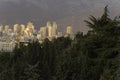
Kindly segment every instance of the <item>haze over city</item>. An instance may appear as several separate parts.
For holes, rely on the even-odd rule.
[[[120,80],[120,0],[0,0],[0,80]]]
[[[106,5],[110,6],[108,7],[111,14],[109,14],[113,16],[111,17],[119,16],[120,11],[119,9],[120,1],[118,0],[0,0],[0,23],[4,25],[9,24],[7,25],[12,25],[16,23],[21,24],[25,24],[30,21],[32,21],[37,28],[39,29],[39,27],[44,26],[44,24],[48,21],[55,21],[58,23],[58,27],[59,29],[63,29],[67,26],[69,25],[73,27],[73,31],[75,32],[81,30],[79,31],[87,32],[88,28],[87,29],[85,22],[84,24],[84,20],[88,19],[89,15],[99,16],[100,15],[103,13],[103,9]]]

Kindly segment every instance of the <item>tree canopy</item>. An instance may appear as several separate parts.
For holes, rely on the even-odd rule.
[[[89,20],[85,20],[86,24],[92,29],[90,30],[85,35],[81,32],[76,33],[73,41],[70,37],[60,37],[51,41],[48,40],[50,39],[45,39],[43,43],[41,44],[40,45],[39,41],[34,41],[30,43],[26,46],[24,45],[20,45],[20,48],[15,48],[13,52],[9,53],[10,52],[1,52],[0,55],[0,80],[120,80],[120,20],[118,19],[111,19],[108,14],[108,8],[107,5],[104,9],[104,12],[102,16],[98,18],[91,16],[90,15]]]

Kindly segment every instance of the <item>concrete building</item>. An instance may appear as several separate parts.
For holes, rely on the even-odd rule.
[[[4,31],[7,33],[9,32],[9,25],[5,25]]]
[[[57,23],[55,22],[53,22],[52,31],[52,37],[56,37],[57,35]]]
[[[13,42],[0,42],[0,51],[11,52],[13,51],[15,47],[15,43]]]
[[[4,31],[3,30],[3,25],[0,25],[0,32]]]
[[[52,37],[52,26],[50,22],[48,20],[47,25],[48,33],[48,37]]]
[[[21,24],[20,27],[21,25],[21,32],[24,32],[25,28],[25,25]]]
[[[24,42],[22,43],[34,41],[38,39],[40,43],[44,42],[44,39],[47,38],[51,41],[54,39],[52,38],[55,38],[65,36],[61,33],[63,32],[58,32],[57,27],[58,27],[56,22],[53,22],[52,25],[50,21],[49,21],[47,22],[45,27],[40,27],[40,28],[39,32],[38,30],[35,30],[35,28],[32,22],[28,22],[28,24],[26,25],[22,24],[18,25],[20,24],[14,24],[12,29],[8,26],[10,25],[6,25],[3,27],[4,26],[0,25],[0,50],[7,51],[12,51],[14,48],[16,43],[19,42]],[[72,31],[72,27],[71,26],[67,26],[66,31],[66,36],[64,37],[68,37],[70,34],[70,38],[72,38],[72,33],[73,35]],[[4,30],[2,29],[4,28]]]
[[[71,26],[67,26],[66,31],[66,35],[71,35],[72,33],[72,27]]]
[[[15,33],[19,32],[18,31],[19,24],[15,24],[13,27],[14,34]]]
[[[27,27],[29,30],[29,32],[33,34],[35,30],[34,27],[34,26],[32,22],[28,22]]]
[[[46,27],[40,27],[40,29],[39,33],[40,33],[42,38],[45,39],[47,34],[47,32]]]

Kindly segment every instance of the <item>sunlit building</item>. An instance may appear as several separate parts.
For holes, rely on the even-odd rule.
[[[71,35],[72,33],[72,27],[70,26],[69,25],[66,29],[66,35]]]
[[[47,34],[46,29],[46,27],[40,27],[40,31],[39,31],[41,35],[42,38],[46,38],[46,32]]]
[[[50,22],[48,20],[47,24],[48,32],[48,37],[52,37],[52,26]]]
[[[7,33],[9,32],[9,25],[5,25],[4,31]]]
[[[33,33],[35,29],[34,28],[34,26],[32,22],[28,22],[27,27],[29,29],[30,33],[34,34]]]
[[[41,34],[37,34],[37,39],[40,40],[41,40]]]
[[[24,34],[25,37],[29,37],[30,35],[29,27],[28,29],[27,27],[24,31],[25,36]]]
[[[27,42],[27,43],[32,41],[39,40],[40,43],[44,42],[44,39],[47,38],[51,41],[55,38],[61,37],[65,35],[62,34],[62,32],[58,32],[57,27],[58,27],[56,22],[51,23],[49,20],[48,22],[47,22],[45,27],[40,27],[40,28],[39,32],[38,30],[35,30],[35,28],[32,22],[28,22],[27,25],[22,24],[18,25],[20,24],[14,24],[12,29],[11,27],[10,29],[9,25],[5,25],[4,27],[1,25],[0,26],[0,50],[7,51],[12,51],[14,48],[16,43],[19,42]],[[69,34],[71,39],[72,38],[71,35],[72,37],[71,33],[72,35],[72,30],[71,26],[68,26],[66,29],[66,38]],[[2,29],[4,28],[4,30]]]
[[[53,22],[52,31],[52,37],[55,37],[57,34],[57,23],[55,22]]]
[[[15,47],[15,43],[13,42],[0,42],[0,49],[1,51],[12,52],[13,51]]]
[[[0,25],[0,32],[4,31],[3,30],[3,25]]]
[[[25,29],[25,25],[21,24],[20,27],[21,25],[21,31],[22,33]]]
[[[18,30],[19,24],[15,24],[13,27],[14,32],[15,34]]]

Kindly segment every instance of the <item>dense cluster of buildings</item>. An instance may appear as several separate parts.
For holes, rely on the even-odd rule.
[[[22,25],[16,24],[12,26],[14,27],[10,28],[9,25],[4,25],[6,26],[0,25],[0,50],[3,51],[12,51],[14,49],[15,45],[18,41],[21,42],[29,42],[37,39],[41,43],[43,42],[45,38],[49,38],[47,39],[52,40],[53,38],[57,38],[62,36],[71,36],[72,38],[72,28],[71,26],[67,26],[66,28],[66,32],[65,35],[63,35],[63,33],[62,32],[58,32],[57,27],[58,27],[56,22],[51,23],[51,22],[48,21],[46,24],[46,26],[42,27],[41,26],[39,30],[35,29],[35,27],[32,22],[28,22],[27,25],[20,24]]]

